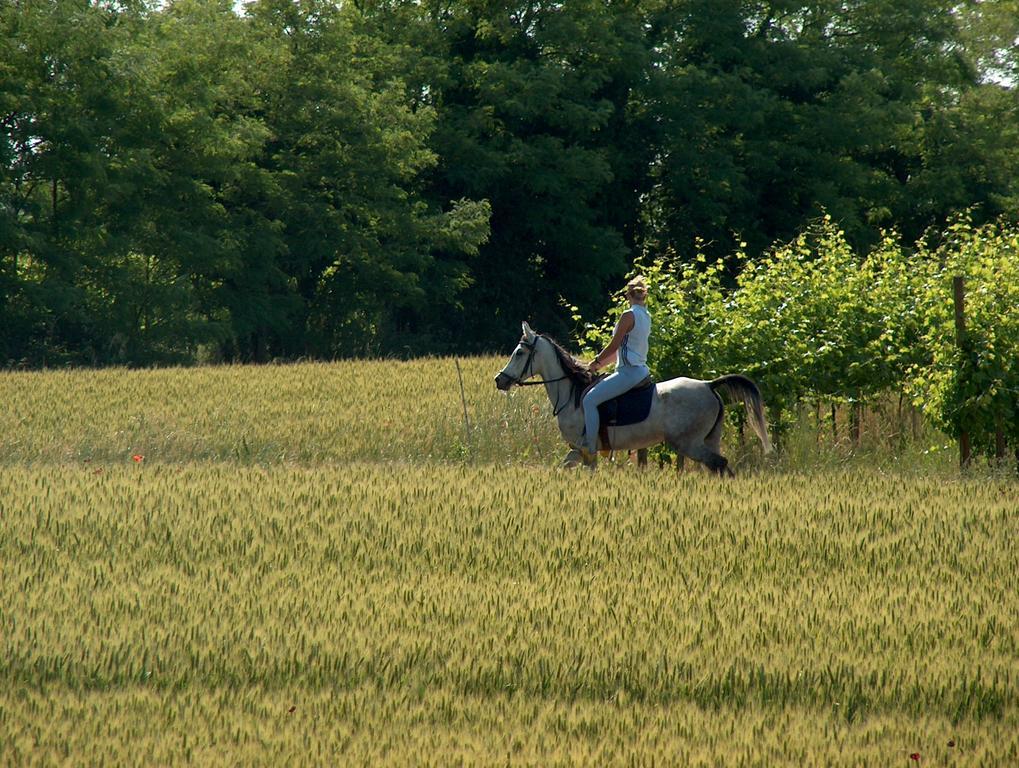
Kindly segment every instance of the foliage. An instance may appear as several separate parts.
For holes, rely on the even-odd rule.
[[[658,249],[668,246],[687,254],[698,236],[711,243],[711,254],[718,259],[735,248],[737,239],[748,242],[751,253],[760,253],[776,241],[792,240],[806,221],[827,210],[841,223],[853,245],[863,249],[877,240],[880,227],[896,227],[914,238],[944,212],[921,207],[929,200],[957,207],[959,194],[973,203],[980,194],[972,185],[954,190],[945,185],[926,197],[917,179],[949,172],[967,156],[980,168],[999,149],[1014,161],[1015,154],[999,136],[983,142],[961,131],[950,135],[939,129],[945,112],[962,112],[964,122],[990,112],[959,105],[957,97],[977,88],[969,49],[961,43],[963,21],[956,4],[889,0],[748,3],[744,0],[689,0],[679,3],[675,31],[660,48],[660,61],[649,81],[649,100],[659,120],[643,227],[648,242]]]
[[[460,256],[475,254],[488,235],[489,205],[465,199],[440,201],[445,211],[429,208],[418,192],[418,176],[434,167],[437,157],[423,142],[435,125],[434,109],[412,104],[394,70],[393,51],[357,33],[333,3],[264,1],[248,7],[258,31],[284,52],[264,105],[273,134],[265,149],[265,161],[281,191],[280,210],[274,212],[281,226],[282,268],[294,281],[302,319],[296,332],[282,333],[277,346],[292,352],[328,356],[342,350],[347,354],[368,355],[393,340],[393,326],[402,314],[457,294],[466,268],[464,264],[438,264],[432,251],[440,250]]]
[[[418,49],[428,63],[419,86],[436,110],[437,124],[431,143],[439,159],[428,193],[444,197],[486,199],[492,205],[492,235],[475,260],[462,307],[452,308],[452,331],[459,347],[486,348],[505,335],[506,323],[528,316],[553,333],[562,329],[554,298],[567,286],[573,300],[601,305],[603,285],[626,269],[627,247],[614,206],[636,207],[635,187],[621,189],[614,183],[628,159],[617,152],[630,94],[647,66],[647,50],[640,31],[641,13],[636,8],[586,1],[555,5],[519,4],[491,1],[435,5],[403,2],[368,2],[360,4],[363,22],[372,33]]]
[[[910,395],[938,426],[956,436],[963,430],[973,433],[979,450],[989,455],[1002,450],[996,431],[1015,446],[1019,325],[1017,229],[1003,224],[974,225],[966,217],[951,225],[944,243],[934,249],[924,240],[907,250],[896,235],[888,233],[864,260],[856,256],[842,231],[828,215],[791,242],[750,260],[739,250],[731,261],[741,266],[734,285],[726,288],[721,261],[711,265],[702,257],[687,265],[663,257],[635,267],[652,280],[649,303],[653,318],[651,368],[660,379],[682,375],[706,378],[738,371],[760,382],[780,433],[789,422],[795,405],[806,400],[864,403],[890,390]],[[965,277],[967,330],[961,346],[956,338],[951,279],[957,275]],[[604,323],[584,326],[579,338],[590,352],[608,342],[614,322],[613,314]]]
[[[672,254],[662,258],[649,258],[638,260],[633,273],[643,275],[648,281],[648,305],[654,313],[649,351],[649,366],[660,379],[683,375],[709,376],[717,354],[717,346],[723,332],[720,325],[725,297],[722,262],[708,263],[702,252],[692,262],[681,262]],[[619,315],[626,305],[623,289],[614,295],[615,307],[602,323],[584,323],[578,307],[571,307],[573,321],[581,325],[578,337],[585,355],[593,355],[608,343]],[[668,317],[667,322],[658,322],[659,314]]]
[[[415,109],[391,66],[392,53],[353,32],[332,3],[256,3],[242,19],[225,0],[177,0],[151,12],[143,6],[55,2],[0,5],[4,41],[15,40],[0,72],[0,171],[0,288],[3,292],[3,359],[37,365],[57,360],[140,363],[194,359],[199,344],[216,344],[225,356],[258,360],[274,354],[362,354],[385,342],[387,312],[461,290],[464,271],[430,275],[431,251],[472,254],[487,237],[488,204],[469,200],[427,202],[416,192],[417,178],[436,161],[424,142],[434,121],[429,109]]]
[[[440,3],[405,0],[256,0],[242,5],[225,0],[124,1],[41,0],[0,3],[0,361],[6,365],[131,364],[441,352],[502,348],[522,318],[562,337],[570,328],[559,297],[588,317],[606,311],[611,289],[640,253],[668,254],[670,269],[725,262],[719,278],[730,288],[744,262],[771,259],[789,281],[796,270],[772,244],[794,242],[825,209],[845,235],[833,252],[880,250],[884,228],[912,243],[968,208],[975,227],[1015,212],[1019,195],[1014,1],[855,0],[851,2],[715,0],[543,3],[469,0]],[[893,376],[871,360],[852,359],[859,391]],[[824,339],[828,370],[848,355],[835,337]],[[831,388],[802,370],[789,398],[805,387]],[[860,301],[840,284],[828,300]],[[834,326],[848,344],[855,327]],[[769,357],[769,366],[798,361]]]
[[[976,451],[991,455],[1000,449],[995,437],[997,431],[1013,446],[1019,445],[1019,268],[1019,228],[994,224],[976,227],[965,217],[951,226],[947,238],[936,254],[941,267],[928,275],[925,288],[929,296],[938,296],[943,300],[927,300],[923,327],[924,341],[931,353],[930,367],[913,367],[910,385],[915,398],[939,426],[955,436],[965,430],[973,436]],[[960,339],[955,327],[954,304],[946,299],[953,294],[952,279],[962,276],[965,288],[965,331]]]

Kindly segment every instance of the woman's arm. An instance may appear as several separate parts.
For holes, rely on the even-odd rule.
[[[633,329],[635,323],[632,310],[626,310],[621,316],[615,328],[612,338],[609,343],[596,357],[588,367],[590,371],[595,371],[607,364],[616,353],[621,345],[626,335]]]

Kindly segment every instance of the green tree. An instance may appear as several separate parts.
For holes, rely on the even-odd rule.
[[[736,238],[748,241],[750,253],[759,253],[777,240],[789,240],[810,219],[827,210],[859,248],[877,241],[877,226],[895,225],[894,213],[904,213],[898,202],[917,150],[907,143],[919,115],[922,82],[938,93],[964,84],[964,75],[950,51],[956,30],[951,3],[878,0],[791,2],[748,2],[744,0],[687,0],[673,38],[663,50],[657,94],[662,127],[645,218],[647,240],[690,254],[695,237],[706,238],[716,256],[731,251]]]
[[[285,275],[276,264],[282,248],[276,219],[266,213],[274,197],[273,180],[257,163],[269,131],[260,115],[260,95],[271,77],[277,57],[272,49],[260,43],[226,0],[175,0],[150,16],[121,56],[121,66],[139,77],[132,109],[123,117],[135,131],[132,144],[124,147],[123,167],[132,179],[106,209],[106,218],[128,241],[121,258],[108,258],[109,284],[124,320],[131,323],[126,354],[133,359],[161,349],[167,354],[192,355],[199,343],[225,344],[243,357],[257,359],[263,355],[266,335],[286,329],[289,301]]]
[[[54,0],[40,3],[7,3],[0,6],[0,126],[0,288],[3,292],[4,358],[34,364],[74,360],[107,360],[102,311],[96,312],[91,291],[106,269],[106,256],[125,247],[102,213],[132,172],[122,161],[121,148],[130,142],[130,128],[122,119],[130,108],[133,75],[117,67],[117,52],[141,19],[137,4],[88,3]]]
[[[421,194],[421,175],[433,167],[437,159],[425,142],[434,128],[434,112],[427,104],[414,104],[400,75],[402,67],[398,54],[384,42],[355,31],[340,9],[328,2],[264,0],[248,7],[258,31],[284,53],[265,97],[265,116],[273,132],[260,164],[272,173],[282,193],[281,232],[286,252],[283,263],[301,301],[302,329],[282,346],[289,351],[325,355],[347,355],[386,352],[420,340],[420,330],[407,320],[435,303],[453,302],[466,281],[467,267],[463,259],[475,253],[488,234],[488,205],[464,199],[429,204]],[[456,255],[454,260],[440,261],[435,252]]]
[[[607,288],[628,266],[644,166],[642,138],[631,129],[630,106],[650,64],[644,12],[639,3],[608,4],[586,0],[556,4],[481,0],[446,4],[395,2],[361,2],[362,22],[394,42],[422,52],[415,66],[413,87],[436,111],[436,127],[431,144],[439,159],[426,193],[433,199],[466,198],[490,200],[492,208],[491,237],[473,264],[471,283],[461,306],[445,317],[451,342],[479,349],[511,334],[521,318],[530,318],[544,330],[561,333],[566,329],[558,298],[600,311],[607,305]]]

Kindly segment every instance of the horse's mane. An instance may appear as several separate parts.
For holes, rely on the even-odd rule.
[[[539,337],[549,342],[556,354],[564,374],[573,386],[574,398],[578,407],[584,390],[602,377],[590,371],[570,353],[563,348],[556,340],[546,334],[539,334]]]

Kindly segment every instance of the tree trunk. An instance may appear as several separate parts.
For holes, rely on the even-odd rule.
[[[858,448],[860,444],[862,415],[863,405],[858,402],[853,402],[850,408],[850,436],[853,448]]]
[[[904,394],[900,392],[898,398],[896,422],[897,441],[901,449],[905,442],[905,431],[903,425],[903,408]]]

